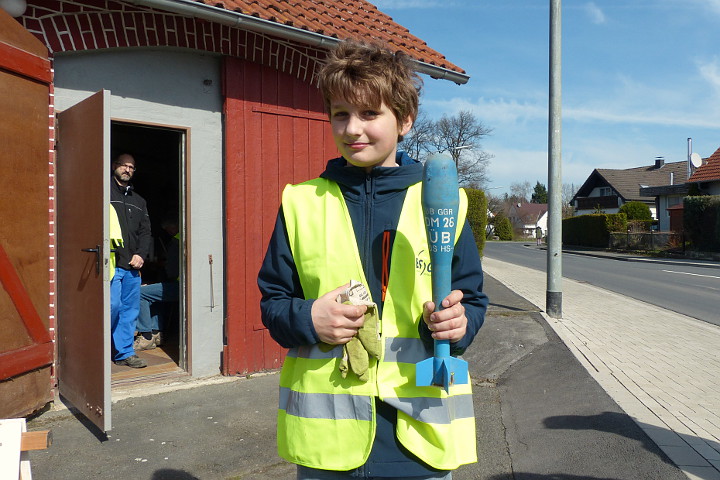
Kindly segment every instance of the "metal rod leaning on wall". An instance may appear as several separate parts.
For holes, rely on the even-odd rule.
[[[210,306],[211,312],[215,307],[214,291],[213,268],[213,257],[211,253],[208,257],[209,264],[210,270]]]

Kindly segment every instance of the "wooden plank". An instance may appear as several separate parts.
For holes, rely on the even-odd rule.
[[[29,371],[51,364],[53,360],[53,344],[49,342],[50,343],[36,344],[0,353],[0,380],[8,379]]]
[[[0,58],[2,58],[2,62],[0,66],[5,69],[37,81],[44,83],[49,83],[53,80],[49,60],[36,56],[30,54],[0,41]]]
[[[0,243],[0,282],[10,297],[17,311],[23,319],[27,330],[33,340],[37,343],[45,343],[51,341],[48,331],[37,312],[29,295],[2,245]]]
[[[245,356],[243,367],[243,372],[251,371],[255,362],[262,358],[262,343],[257,341],[252,332],[252,326],[259,313],[259,305],[256,301],[258,265],[264,254],[266,246],[262,244],[261,220],[262,216],[264,182],[264,166],[267,158],[264,154],[262,136],[262,115],[251,111],[252,106],[263,103],[261,93],[266,88],[263,84],[263,67],[257,64],[247,63],[245,67],[245,89],[243,93],[246,100],[245,130],[246,170],[246,193],[244,213],[245,217],[245,231],[246,245],[245,256],[243,260],[245,272],[243,309],[245,316],[242,323],[245,327],[243,352]]]
[[[52,432],[49,430],[42,430],[44,431],[23,432],[21,436],[20,451],[42,450],[52,446]]]
[[[224,112],[226,120],[225,149],[225,198],[226,250],[228,254],[226,258],[226,303],[225,334],[228,343],[223,350],[223,374],[234,375],[241,371],[240,364],[244,355],[244,319],[247,314],[244,307],[244,294],[245,282],[244,258],[247,242],[244,221],[244,209],[246,166],[247,153],[245,149],[245,101],[243,94],[245,87],[244,62],[238,58],[225,57],[223,65],[225,97]]]

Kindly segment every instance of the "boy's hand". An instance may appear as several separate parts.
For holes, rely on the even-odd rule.
[[[361,305],[349,305],[341,304],[336,301],[338,295],[348,288],[350,284],[348,283],[329,292],[317,299],[312,305],[311,314],[313,324],[316,332],[321,341],[332,345],[345,344],[350,341],[364,322],[364,315],[367,310],[367,306]]]
[[[465,315],[465,309],[461,302],[463,295],[462,291],[458,290],[454,290],[442,301],[443,310],[434,313],[435,305],[432,301],[424,303],[423,319],[432,333],[432,337],[437,340],[448,340],[452,342],[456,342],[463,338],[466,332],[467,323],[467,319]]]

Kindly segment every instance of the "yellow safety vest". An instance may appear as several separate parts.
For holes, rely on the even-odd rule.
[[[116,267],[116,256],[112,249],[123,247],[124,243],[120,224],[116,209],[110,204],[109,213],[109,233],[111,250],[110,254],[109,271],[109,279],[113,279]]]
[[[431,277],[427,267],[430,261],[421,204],[421,183],[408,187],[394,242],[388,287],[381,320],[382,354],[379,360],[370,359],[370,380],[362,383],[353,374],[343,378],[338,368],[343,346],[324,352],[316,345],[290,348],[281,372],[278,424],[278,448],[280,456],[291,462],[314,468],[333,470],[349,470],[364,465],[370,453],[376,429],[374,396],[398,409],[396,436],[406,448],[433,468],[450,471],[460,465],[477,461],[474,415],[470,383],[451,387],[449,394],[439,387],[419,387],[415,385],[415,364],[434,355],[419,338],[418,323],[421,319],[423,303],[432,298]],[[282,203],[290,246],[306,298],[316,298],[354,278],[367,285],[348,209],[337,184],[326,179],[316,179],[302,184],[284,188]],[[467,208],[467,197],[461,192],[458,225],[464,225]]]

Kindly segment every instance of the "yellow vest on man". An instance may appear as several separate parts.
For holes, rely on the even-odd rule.
[[[363,465],[369,456],[375,434],[375,396],[398,410],[396,435],[405,448],[432,467],[450,471],[460,465],[477,461],[474,415],[470,383],[451,387],[449,394],[439,387],[419,387],[415,385],[415,364],[434,355],[419,338],[418,327],[424,302],[432,299],[431,277],[427,267],[430,261],[421,204],[421,183],[408,187],[394,241],[388,286],[381,322],[382,353],[380,360],[370,359],[370,380],[361,383],[352,373],[343,379],[338,367],[342,351],[342,344],[325,353],[316,345],[290,348],[281,372],[278,423],[278,448],[280,456],[291,462],[313,468],[332,470],[350,470]],[[294,186],[288,184],[283,193],[282,205],[291,249],[305,297],[316,298],[355,278],[367,285],[349,213],[338,184],[325,179],[317,179]],[[458,225],[464,225],[467,208],[467,197],[461,192]]]
[[[110,204],[109,211],[109,234],[111,250],[123,246],[124,242],[122,236],[122,232],[116,209]],[[116,257],[115,252],[111,251],[110,255],[109,270],[109,277],[111,281],[116,271]]]

